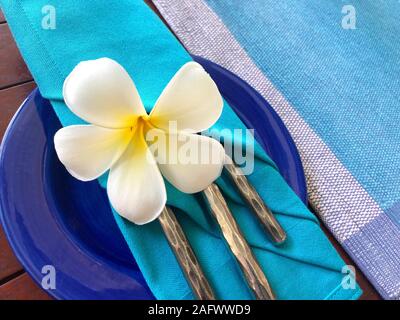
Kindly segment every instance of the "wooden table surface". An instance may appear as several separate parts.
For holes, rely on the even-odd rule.
[[[36,87],[36,85],[19,52],[13,39],[4,16],[0,10],[0,139],[2,138],[7,126],[13,115],[27,95]],[[25,271],[14,255],[0,226],[0,300],[9,299],[15,299],[42,300],[51,299],[51,297],[35,283]],[[356,269],[356,277],[358,282],[362,288],[364,293],[361,299],[366,300],[375,300],[380,299],[379,295],[362,274],[360,270]],[[354,265],[352,261],[329,232],[323,228],[328,237],[347,264]],[[154,5],[148,4],[155,10]]]

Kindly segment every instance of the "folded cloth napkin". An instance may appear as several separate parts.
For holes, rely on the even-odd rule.
[[[38,85],[43,96],[50,100],[63,125],[69,125],[81,122],[63,103],[62,86],[64,79],[78,62],[101,57],[110,57],[124,66],[135,81],[146,107],[151,108],[164,87],[177,70],[191,58],[160,20],[142,1],[126,0],[113,2],[105,1],[53,0],[51,5],[55,8],[56,29],[42,29],[43,6],[48,5],[47,0],[1,0],[2,7],[21,52]],[[278,248],[270,243],[257,221],[244,205],[236,192],[224,178],[217,180],[232,210],[279,299],[356,299],[362,293],[358,286],[350,289],[342,285],[344,263],[324,235],[316,219],[288,186],[266,154],[256,145],[256,160],[254,173],[249,176],[250,180],[273,211],[288,234],[287,242]],[[219,299],[248,299],[252,297],[230,252],[221,237],[217,227],[208,214],[202,198],[198,195],[185,195],[168,185],[168,204],[176,208],[178,217],[209,280]],[[134,225],[115,214],[115,218],[153,294],[159,299],[192,299],[193,295],[165,238],[157,221],[143,226]],[[215,128],[245,128],[229,106],[225,105],[223,114]],[[103,186],[108,176],[103,176],[99,181]]]
[[[400,159],[399,100],[400,46],[398,41],[400,8],[398,0],[376,1],[353,0],[346,2],[339,0],[324,1],[312,0],[284,1],[253,0],[250,5],[230,0],[153,0],[162,15],[188,51],[217,63],[237,74],[260,92],[283,119],[294,139],[301,155],[309,188],[310,202],[317,213],[382,296],[387,299],[400,299]]]

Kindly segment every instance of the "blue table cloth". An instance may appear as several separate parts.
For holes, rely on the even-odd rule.
[[[345,2],[338,0],[320,1],[316,0],[276,1],[255,0],[249,5],[233,0],[153,0],[161,13],[180,40],[191,53],[203,56],[235,72],[257,89],[270,103],[282,118],[289,129],[301,154],[309,188],[310,202],[325,223],[384,298],[400,299],[400,134],[399,125],[400,59],[399,24],[400,6],[397,0],[374,1],[356,0]]]
[[[134,80],[147,109],[151,109],[161,91],[180,66],[191,59],[189,55],[156,15],[142,1],[126,0],[113,2],[73,0],[69,1],[53,0],[51,4],[56,21],[54,28],[43,28],[43,20],[49,12],[43,7],[48,5],[47,0],[1,0],[1,5],[20,50],[44,97],[50,100],[63,125],[69,125],[82,122],[63,104],[62,85],[65,78],[77,63],[84,60],[108,57],[116,60],[125,67]],[[249,179],[274,212],[288,234],[287,242],[278,248],[270,243],[257,221],[243,204],[235,190],[223,178],[218,181],[233,212],[279,299],[357,299],[362,292],[357,285],[349,288],[341,283],[347,275],[342,273],[344,263],[321,231],[317,220],[286,184],[272,162],[257,145],[255,170]],[[233,258],[221,237],[217,227],[210,217],[202,198],[198,195],[185,195],[168,185],[168,204],[177,209],[179,219],[207,276],[219,299],[248,299],[252,297]],[[136,226],[115,214],[115,218],[152,292],[158,299],[191,299],[193,296],[157,221],[144,226]],[[245,128],[229,106],[225,105],[223,114],[215,128]],[[104,186],[107,176],[100,178],[100,183]]]

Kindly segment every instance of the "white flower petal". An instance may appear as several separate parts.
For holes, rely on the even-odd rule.
[[[164,181],[155,161],[142,136],[135,135],[135,136],[125,152],[122,156],[110,170],[107,186],[107,190],[110,201],[115,210],[122,216],[130,221],[140,225],[150,222],[157,218],[163,209],[166,203],[166,191]]]
[[[176,121],[178,131],[184,130],[188,132],[196,133],[207,129],[213,125],[221,115],[223,104],[222,98],[215,83],[201,65],[195,62],[188,62],[174,76],[164,90],[155,105],[150,115],[150,120],[153,125],[164,130],[170,131],[169,126],[169,121]]]
[[[72,112],[87,122],[97,125],[110,128],[121,128],[131,126],[134,124],[137,117],[146,113],[136,88],[132,80],[124,68],[115,61],[107,58],[101,58],[101,59],[86,61],[79,63],[65,80],[63,90],[63,94],[65,102]]]
[[[132,136],[130,129],[111,129],[89,125],[73,125],[61,129],[54,135],[55,150],[60,160],[71,174],[76,178],[83,181],[89,181],[97,178],[107,171],[111,166],[122,154],[126,148]]]
[[[181,132],[176,134],[170,134],[158,129],[153,129],[147,133],[146,137],[151,151],[153,152],[161,172],[166,179],[179,190],[185,193],[194,193],[202,191],[221,175],[222,170],[225,158],[225,152],[223,146],[217,141],[209,137]],[[156,140],[153,136],[157,136]]]

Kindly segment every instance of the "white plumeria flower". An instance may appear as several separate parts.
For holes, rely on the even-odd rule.
[[[59,130],[54,137],[55,147],[59,159],[74,177],[83,181],[95,180],[110,169],[107,185],[107,191],[111,204],[120,215],[137,224],[145,224],[157,218],[166,204],[166,191],[162,174],[175,187],[185,193],[195,193],[204,189],[220,176],[225,156],[224,149],[218,141],[195,133],[208,129],[216,122],[221,114],[223,103],[222,98],[214,82],[198,63],[190,62],[184,65],[174,76],[164,90],[148,116],[133,82],[123,67],[113,60],[104,58],[79,63],[65,80],[63,90],[64,100],[71,111],[90,124],[65,127]],[[209,163],[169,163],[165,157],[162,163],[155,157],[146,138],[149,128],[176,136],[180,142],[182,137],[190,138],[185,149],[196,149],[207,146],[206,152],[213,155],[213,161]],[[170,121],[175,121],[177,131],[169,132]],[[169,143],[165,143],[161,148],[168,152],[171,147]],[[177,143],[177,152],[182,147],[183,143]]]

